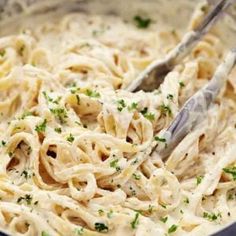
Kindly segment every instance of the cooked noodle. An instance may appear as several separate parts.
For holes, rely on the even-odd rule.
[[[13,235],[103,235],[163,235],[170,233],[176,235],[206,235],[235,220],[236,216],[235,192],[236,166],[236,132],[235,127],[236,113],[235,92],[236,86],[234,70],[216,102],[212,105],[204,122],[186,136],[173,152],[165,164],[158,156],[150,157],[150,147],[159,133],[169,125],[185,101],[210,79],[226,51],[220,39],[213,33],[207,35],[194,49],[184,62],[167,75],[164,82],[159,89],[149,93],[142,92],[132,93],[125,91],[126,86],[149,64],[158,57],[162,56],[177,44],[181,37],[176,31],[156,32],[154,22],[150,29],[139,29],[133,24],[129,24],[114,16],[95,16],[79,13],[65,16],[60,22],[43,24],[31,29],[26,29],[19,34],[0,38],[0,168],[0,227]],[[195,14],[191,23],[193,28],[203,14]]]

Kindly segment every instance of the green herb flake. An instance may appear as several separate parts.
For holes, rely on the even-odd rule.
[[[45,118],[44,121],[40,124],[35,127],[35,130],[38,132],[45,132],[46,128],[47,121]]]
[[[189,198],[187,197],[186,198],[185,197],[183,201],[185,204],[189,204]]]
[[[98,92],[90,90],[91,89],[87,89],[85,93],[86,95],[90,97],[99,98],[100,96],[100,94]]]
[[[77,94],[76,93],[77,104],[80,105],[80,96]]]
[[[46,231],[42,231],[41,236],[50,236]]]
[[[99,208],[98,213],[101,217],[102,216],[104,215],[104,210],[100,209]]]
[[[23,53],[25,49],[25,45],[23,45],[19,48],[19,52],[20,56],[23,56]]]
[[[30,178],[30,176],[28,172],[29,171],[24,170],[21,174],[21,176],[22,176],[26,179]]]
[[[131,165],[134,165],[138,163],[138,158],[135,158],[131,163]]]
[[[155,136],[155,138],[154,139],[159,142],[165,143],[166,141],[166,139],[164,138],[158,137],[160,136]]]
[[[121,100],[118,100],[117,103],[118,105],[117,110],[121,112],[126,106],[125,102],[122,98]]]
[[[17,203],[22,203],[24,201],[28,204],[26,205],[31,205],[32,200],[32,196],[30,194],[26,194],[24,197],[20,197],[17,199]]]
[[[160,203],[160,206],[166,209],[168,207],[164,204]]]
[[[148,210],[148,211],[151,215],[153,211],[153,206],[151,205],[149,205]]]
[[[181,88],[185,87],[185,86],[184,82],[180,81],[179,84]]]
[[[20,116],[22,117],[18,118],[23,120],[24,119],[28,116],[32,116],[34,114],[32,112],[26,111]]]
[[[132,229],[136,229],[138,224],[139,224],[139,214],[138,211],[135,215],[135,216],[134,220],[130,223],[132,228]]]
[[[62,131],[62,130],[59,126],[58,128],[53,129],[56,131],[54,132],[61,133]]]
[[[32,150],[31,146],[28,146],[27,151],[27,155],[31,155],[29,154],[33,151]]]
[[[205,5],[201,7],[200,10],[205,13],[206,12],[208,7]]]
[[[141,175],[133,173],[133,175],[132,175],[135,180],[140,180],[141,179]]]
[[[6,52],[6,50],[5,49],[1,49],[0,52],[0,56],[3,57],[5,56]]]
[[[160,220],[161,222],[166,223],[168,219],[168,216],[164,217],[161,217]]]
[[[128,105],[128,109],[129,111],[136,110],[138,106],[138,103],[133,102],[129,107]]]
[[[155,115],[152,113],[146,113],[145,115],[144,113],[144,117],[149,120],[152,121],[156,120],[155,119]]]
[[[147,114],[148,110],[148,108],[146,107],[144,108],[139,112],[144,115]]]
[[[217,220],[217,219],[222,217],[220,213],[217,214],[213,213],[204,212],[203,214],[203,218],[205,218],[209,220],[209,221],[213,221]]]
[[[151,23],[151,19],[149,18],[145,18],[138,15],[136,15],[133,19],[135,22],[137,27],[141,29],[143,29],[148,28]]]
[[[77,88],[74,88],[70,90],[71,94],[75,94],[75,93],[80,91],[80,88],[78,87]],[[73,83],[71,87],[75,87],[77,85],[74,83],[74,84]],[[73,86],[74,85],[74,86]]]
[[[66,138],[67,141],[72,143],[74,140],[74,136],[72,134],[68,134],[70,135]]]
[[[174,96],[172,94],[168,94],[167,97],[167,99],[172,100],[173,100]]]
[[[60,101],[62,97],[60,96],[59,96],[55,99],[51,98],[47,93],[46,91],[41,92],[43,93],[44,97],[47,101],[55,104],[59,104]]]
[[[104,223],[100,223],[98,222],[96,223],[95,224],[95,230],[99,232],[108,232],[108,225],[107,227]]]
[[[161,114],[166,115],[167,115],[171,116],[172,114],[172,113],[171,109],[169,105],[162,104],[159,108],[161,113]]]
[[[107,214],[108,219],[109,218],[112,218],[113,211],[111,209]]]
[[[168,230],[169,235],[170,234],[176,231],[178,227],[177,225],[173,224]]]
[[[82,227],[80,228],[76,228],[74,232],[75,232],[75,234],[80,236],[83,235],[84,231],[84,228]]]
[[[9,157],[12,157],[13,155],[13,153],[12,152],[8,152]]]
[[[1,143],[2,148],[3,147],[6,146],[6,141],[2,140]]]
[[[231,174],[233,178],[233,180],[236,180],[236,168],[234,165],[233,167],[223,168],[223,171],[228,174]]]
[[[196,179],[197,186],[198,185],[202,182],[203,176],[197,176]]]
[[[53,113],[56,118],[59,119],[60,123],[66,123],[66,118],[67,120],[68,116],[65,109],[61,108],[56,108],[54,109],[50,109],[51,113]]]
[[[116,171],[120,171],[122,169],[117,165],[119,160],[117,159],[114,160],[110,162],[110,167],[115,168],[116,168]]]

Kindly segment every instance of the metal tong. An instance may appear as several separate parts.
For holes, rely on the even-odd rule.
[[[188,55],[192,49],[212,27],[220,18],[223,13],[235,0],[220,0],[213,8],[205,18],[196,29],[185,34],[183,38],[179,44],[164,57],[164,59],[156,60],[147,67],[126,89],[131,92],[135,92],[141,90],[148,91],[152,91],[160,86],[168,72],[169,72],[178,64],[182,61],[182,59]]]
[[[162,142],[165,141],[165,145],[159,146],[158,153],[164,161],[172,152],[172,151],[187,134],[197,126],[206,116],[208,109],[219,93],[225,82],[228,75],[236,63],[236,48],[229,52],[222,63],[217,69],[212,79],[201,89],[190,98],[187,101],[165,132],[161,134],[159,138]],[[192,49],[220,18],[223,13],[235,0],[220,0],[213,8],[197,28],[193,31],[186,33],[181,42],[161,60],[157,60],[152,63],[128,86],[127,90],[133,92],[141,90],[147,91],[151,91],[159,87],[159,86],[163,81],[167,73],[171,71]],[[152,148],[151,155],[154,154],[158,144],[158,139]]]
[[[236,63],[236,47],[228,53],[221,64],[217,68],[211,80],[207,84],[188,99],[182,108],[166,131],[161,135],[161,139],[165,141],[165,145],[159,152],[162,159],[166,159],[170,155],[172,151],[187,134],[198,124],[206,117],[207,111],[211,104],[216,98],[226,81],[228,75]],[[152,149],[152,153],[154,152],[157,146],[157,145]]]

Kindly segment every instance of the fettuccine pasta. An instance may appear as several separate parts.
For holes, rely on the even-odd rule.
[[[211,79],[226,50],[220,39],[214,32],[210,33],[199,43],[185,60],[166,76],[164,83],[157,90],[147,93],[140,91],[136,93],[127,92],[125,88],[154,60],[162,57],[180,41],[182,35],[177,31],[168,31],[156,32],[155,23],[140,16],[134,17],[134,22],[127,23],[117,16],[88,15],[83,13],[75,13],[63,17],[59,22],[44,23],[31,28],[22,29],[21,33],[0,38],[0,217],[0,229],[14,235],[68,236],[83,235],[135,235],[139,236],[152,235],[207,235],[234,221],[236,217],[236,105],[235,101],[236,81],[235,69],[230,75],[216,102],[210,107],[207,118],[183,139],[164,164],[159,155],[150,156],[152,142],[164,144],[164,140],[157,135],[168,127],[186,100]],[[204,8],[198,8],[191,21],[190,28],[195,27],[205,14]]]

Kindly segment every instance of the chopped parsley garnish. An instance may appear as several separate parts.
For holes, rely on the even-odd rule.
[[[134,220],[130,223],[132,228],[133,229],[137,228],[137,226],[139,223],[139,214],[138,211],[135,215],[135,216]]]
[[[155,119],[155,115],[152,113],[148,113],[144,114],[144,117],[149,120],[152,121]]]
[[[153,211],[153,206],[151,205],[149,205],[148,210],[149,213],[151,214]]]
[[[135,22],[137,27],[140,28],[144,29],[149,27],[150,23],[151,23],[151,19],[149,18],[144,18],[138,15],[133,18]]]
[[[160,202],[160,206],[166,209],[167,207],[165,204],[161,203]]]
[[[66,111],[64,108],[57,108],[53,109],[50,109],[51,113],[53,113],[55,117],[59,119],[59,120],[62,124],[65,123],[66,123],[66,118],[68,118]]]
[[[165,143],[166,141],[166,139],[164,138],[160,138],[162,137],[155,136],[155,138],[154,138],[156,141]]]
[[[144,108],[139,112],[144,115],[148,112],[148,108],[146,107]]]
[[[138,163],[138,158],[135,158],[131,163],[131,165],[134,165]]]
[[[99,208],[98,212],[100,216],[104,215],[104,210],[100,209]]]
[[[27,151],[27,155],[31,155],[29,154],[33,151],[32,150],[31,146],[28,146]]]
[[[75,94],[76,92],[80,91],[80,88],[78,87],[76,88],[74,88],[70,90],[71,94]],[[75,85],[70,87],[75,87],[76,85],[77,84],[72,84]]]
[[[62,130],[59,126],[58,128],[53,129],[56,131],[54,132],[61,133],[62,131]]]
[[[3,147],[6,146],[6,141],[2,140],[1,143],[2,148]]]
[[[184,203],[189,204],[189,198],[187,196],[183,201]]]
[[[205,5],[200,8],[200,9],[202,12],[206,12],[207,10],[207,6]]]
[[[22,120],[26,118],[24,117],[31,116],[34,114],[32,112],[26,111],[21,115],[22,116],[18,119],[22,119]]]
[[[0,50],[0,56],[3,57],[4,57],[6,53],[5,49],[1,49],[3,50]]]
[[[21,174],[21,176],[22,176],[26,179],[30,178],[30,176],[28,172],[29,171],[24,170]]]
[[[171,108],[167,105],[163,104],[160,106],[160,108],[161,114],[166,115],[167,115],[171,116],[172,114]]]
[[[233,200],[234,196],[233,198],[233,194],[229,194],[227,198],[227,200]]]
[[[110,167],[111,167],[115,168],[116,167],[119,160],[117,159],[110,162]]]
[[[40,124],[35,127],[35,130],[38,132],[45,132],[46,128],[47,121],[45,118],[44,121]]]
[[[84,228],[80,227],[82,228],[79,228],[75,229],[75,234],[78,235],[83,235],[84,231]]]
[[[137,109],[138,105],[138,103],[133,102],[129,107],[128,105],[128,110],[131,111]]]
[[[182,89],[185,85],[184,82],[180,81],[179,84]]]
[[[115,168],[116,168],[116,171],[120,171],[122,169],[117,165],[119,160],[117,159],[114,160],[110,162],[110,167]]]
[[[50,236],[47,232],[43,231],[42,230],[41,236]]]
[[[196,179],[197,185],[198,185],[202,182],[203,176],[197,176]]]
[[[32,200],[32,196],[30,194],[26,194],[25,197],[20,197],[17,199],[17,203],[22,203],[24,201],[28,204],[26,205],[31,205]]]
[[[12,157],[13,155],[13,153],[12,152],[8,152],[9,157]]]
[[[86,95],[90,97],[99,98],[100,96],[100,94],[98,92],[90,90],[91,89],[87,89],[85,93]]]
[[[60,101],[62,97],[60,96],[55,99],[51,98],[45,91],[41,92],[43,93],[44,97],[47,101],[55,104],[59,104]]]
[[[133,173],[133,175],[132,175],[135,180],[140,180],[141,179],[141,175]]]
[[[22,45],[19,49],[19,53],[22,57],[23,55],[23,53],[25,49],[25,45]]]
[[[168,94],[167,97],[167,99],[172,100],[173,100],[174,96],[172,94]]]
[[[214,221],[218,219],[220,217],[221,218],[222,217],[220,213],[217,214],[213,213],[204,212],[203,215],[203,217],[209,220],[210,221]]]
[[[161,217],[160,220],[161,222],[166,223],[168,219],[168,216],[164,217]]]
[[[74,140],[74,136],[72,134],[68,134],[70,135],[66,138],[67,141],[72,143]]]
[[[111,210],[107,213],[107,217],[110,218],[112,217],[113,211]]]
[[[169,235],[170,234],[176,231],[178,227],[177,225],[173,224],[168,230]]]
[[[99,232],[108,232],[108,225],[107,227],[104,223],[100,223],[98,222],[96,223],[95,224],[95,230]]]
[[[80,96],[77,94],[76,93],[77,104],[80,105]]]
[[[223,168],[223,171],[228,174],[231,174],[233,178],[233,180],[236,180],[236,168],[234,165],[233,167]]]
[[[120,100],[118,100],[117,103],[118,105],[117,110],[121,112],[123,109],[124,108],[126,107],[125,101],[122,99]]]
[[[148,108],[146,107],[139,112],[146,118],[151,121],[153,121],[155,119],[155,115],[152,113],[148,113]]]

